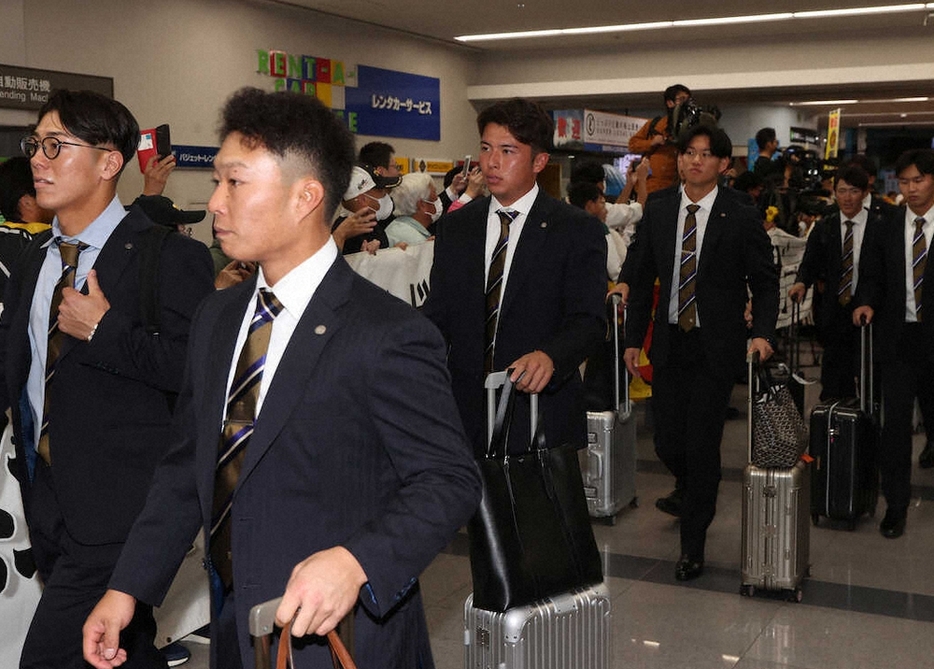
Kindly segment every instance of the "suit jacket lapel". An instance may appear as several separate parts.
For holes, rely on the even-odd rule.
[[[540,254],[540,250],[547,237],[549,227],[553,222],[549,221],[549,216],[553,215],[553,204],[547,195],[540,191],[524,223],[511,263],[506,283],[505,292],[501,300],[501,313],[505,313],[515,300],[517,294],[525,282],[533,279],[537,273],[536,261]]]
[[[128,212],[111,234],[95,260],[94,267],[101,290],[105,296],[112,294],[123,279],[123,274],[131,260],[138,252],[139,232],[152,224],[137,215]],[[59,358],[66,356],[79,341],[72,337],[66,337],[62,343]],[[87,283],[81,288],[82,293],[87,294],[88,288]]]
[[[725,225],[729,224],[729,218],[727,213],[724,209],[724,200],[725,196],[721,187],[710,212],[704,233],[704,237],[697,270],[699,276],[708,270],[716,254],[712,252],[716,247],[723,232]]]
[[[353,277],[352,271],[340,255],[325,276],[301,318],[282,357],[265,398],[246,452],[238,483],[239,488],[287,423],[290,415],[302,398],[328,341],[338,332],[343,323],[339,308],[348,300]]]
[[[661,299],[667,304],[674,270],[675,256],[675,251],[680,249],[680,245],[678,220],[681,197],[679,189],[673,188],[667,198],[658,201],[659,215],[652,218],[652,225],[658,225],[657,232],[652,232],[659,235],[659,241],[657,248],[661,250],[662,256],[658,265],[660,285],[664,288]]]

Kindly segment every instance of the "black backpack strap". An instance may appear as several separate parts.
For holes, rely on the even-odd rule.
[[[160,260],[163,246],[168,236],[173,233],[173,229],[163,225],[155,224],[143,233],[144,242],[140,250],[139,274],[140,296],[140,309],[141,319],[149,334],[158,335],[160,331],[160,313],[159,284],[158,280]]]

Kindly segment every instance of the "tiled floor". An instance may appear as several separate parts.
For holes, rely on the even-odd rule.
[[[905,536],[895,541],[882,538],[876,527],[885,507],[881,499],[876,518],[861,521],[854,533],[822,523],[811,531],[812,576],[805,584],[802,604],[766,597],[740,597],[741,471],[745,461],[745,415],[727,423],[723,446],[724,481],[721,485],[717,516],[709,531],[706,574],[690,584],[678,584],[672,576],[679,551],[677,523],[654,508],[655,498],[668,493],[673,481],[653,456],[651,437],[640,416],[637,484],[640,506],[623,510],[615,526],[594,524],[595,534],[604,556],[613,609],[613,667],[631,669],[914,669],[934,666],[934,469],[913,471],[914,496]],[[437,669],[463,669],[464,665],[463,603],[471,588],[465,536],[461,533],[444,553],[439,556],[421,578]],[[196,653],[188,667],[207,668],[206,647],[191,646]],[[745,386],[737,386],[733,404],[744,412]],[[923,443],[923,436],[915,437],[916,456]]]

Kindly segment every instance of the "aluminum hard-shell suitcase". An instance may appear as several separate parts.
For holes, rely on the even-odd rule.
[[[874,401],[870,325],[861,329],[861,344],[860,397],[816,406],[810,417],[810,455],[814,459],[811,495],[811,518],[816,526],[822,516],[834,520],[846,521],[849,530],[855,529],[856,521],[864,514],[874,515],[878,498],[879,479],[876,461],[878,433],[874,418]]]
[[[466,669],[609,669],[613,666],[611,659],[611,606],[609,592],[605,583],[559,595],[527,606],[513,608],[503,612],[493,612],[473,607],[471,594],[465,602],[465,623],[464,636]]]
[[[580,450],[580,463],[589,512],[592,517],[605,519],[611,524],[615,524],[617,514],[624,506],[637,504],[635,479],[636,465],[636,422],[629,393],[629,377],[625,367],[621,364],[620,329],[616,322],[617,306],[620,298],[614,295],[610,312],[610,327],[612,347],[614,353],[612,362],[613,406],[606,411],[587,411],[588,448]]]
[[[785,592],[791,601],[801,601],[802,593],[801,584],[809,572],[809,557],[810,463],[808,457],[800,459],[792,468],[760,468],[748,463],[744,471],[742,507],[742,552],[741,561],[742,579],[741,594],[751,597],[757,589]],[[752,403],[755,390],[754,359],[749,359],[749,388],[747,436],[750,462],[752,453]]]

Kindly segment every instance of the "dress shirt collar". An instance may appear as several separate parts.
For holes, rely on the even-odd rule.
[[[530,191],[518,199],[509,206],[505,206],[500,203],[495,196],[491,196],[490,210],[493,214],[500,209],[510,209],[518,212],[524,216],[528,215],[539,193],[540,189],[536,182]]]
[[[865,208],[861,208],[857,215],[849,218],[844,215],[842,211],[839,213],[841,226],[845,226],[845,222],[848,220],[854,221],[855,227],[864,226],[868,219],[869,211]]]
[[[62,232],[57,215],[53,219],[52,227],[53,237],[61,237],[68,241],[77,240],[97,249],[101,249],[115,229],[127,214],[127,213],[116,194],[106,208],[83,230],[76,237],[67,237]]]
[[[906,207],[906,221],[912,228],[914,225],[914,221],[919,216],[908,207]],[[924,227],[927,228],[934,219],[934,207],[932,207],[923,214],[925,221]]]
[[[273,286],[269,286],[260,265],[258,272],[256,288],[269,288],[282,304],[284,309],[298,322],[318,287],[338,256],[338,250],[333,238],[329,237],[326,243],[315,253],[290,271]]]
[[[700,205],[701,209],[709,213],[710,212],[718,194],[719,187],[715,186],[708,194],[696,202],[690,199],[685,192],[682,184],[680,188],[681,198],[681,210],[686,209],[687,205],[694,204]]]

